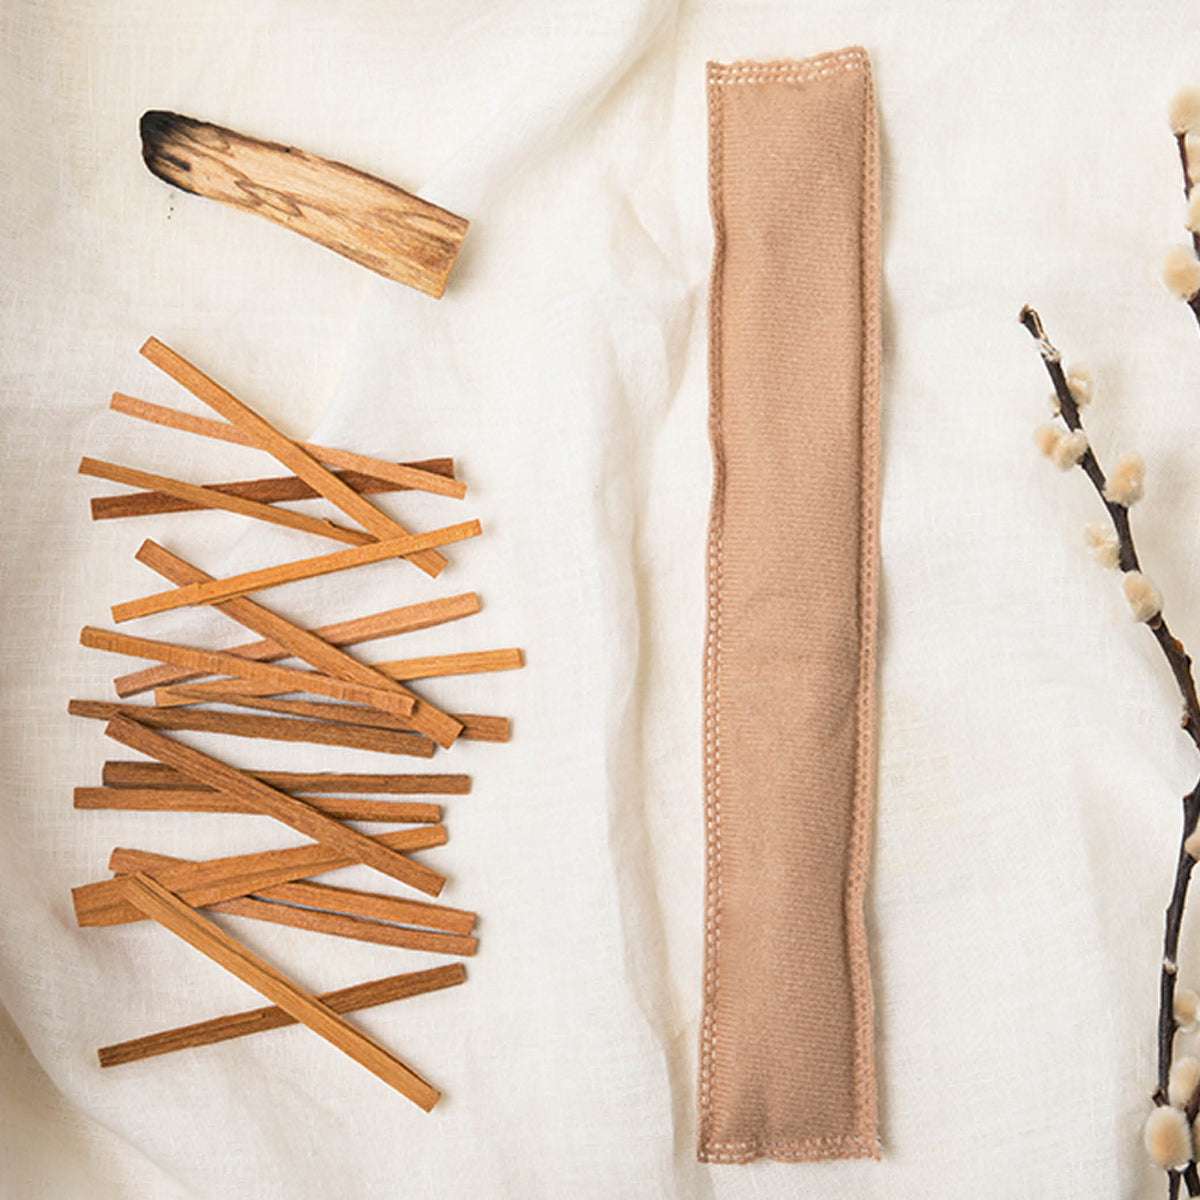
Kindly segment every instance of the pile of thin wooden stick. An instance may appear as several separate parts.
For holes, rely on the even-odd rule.
[[[440,1093],[397,1057],[345,1020],[345,1012],[459,984],[466,978],[460,963],[391,976],[320,995],[309,994],[196,911],[205,909],[347,938],[439,954],[468,956],[476,952],[475,913],[416,899],[313,882],[311,877],[356,864],[369,866],[427,896],[438,896],[446,878],[409,855],[447,841],[439,804],[379,797],[466,793],[471,783],[466,775],[247,771],[171,737],[178,730],[355,748],[426,758],[460,738],[499,742],[510,736],[507,718],[445,712],[409,688],[411,680],[521,667],[521,651],[507,649],[367,663],[349,654],[347,647],[460,619],[480,609],[475,593],[427,601],[309,629],[249,597],[274,586],[397,557],[435,577],[447,562],[437,548],[480,534],[477,520],[413,535],[364,497],[412,488],[457,499],[466,493],[448,458],[400,464],[292,440],[169,348],[152,338],[141,350],[148,359],[224,419],[212,421],[115,393],[112,409],[153,423],[264,450],[291,473],[281,477],[200,486],[85,457],[79,472],[140,489],[131,494],[92,499],[95,520],[215,508],[339,541],[351,548],[219,579],[149,540],[136,557],[173,587],[111,608],[114,622],[189,605],[213,606],[257,638],[218,650],[85,627],[82,645],[154,662],[114,681],[119,702],[71,700],[70,713],[104,721],[108,738],[145,756],[145,760],[106,762],[100,787],[76,788],[75,808],[267,814],[312,840],[304,846],[198,861],[118,847],[107,864],[114,877],[75,888],[74,909],[80,926],[106,926],[151,918],[263,994],[273,1004],[101,1048],[100,1065],[110,1066],[299,1022],[307,1025],[425,1110],[432,1109]],[[282,502],[323,497],[359,528],[279,507]],[[402,823],[413,827],[371,836],[346,822]],[[154,703],[125,702],[150,692]]]

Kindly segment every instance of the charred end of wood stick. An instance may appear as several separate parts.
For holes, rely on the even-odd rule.
[[[176,113],[151,109],[142,115],[140,122],[143,161],[151,172],[173,186],[197,194],[190,180],[191,167],[186,154],[181,153],[182,146],[202,123]],[[207,126],[212,130],[218,130],[216,126]]]

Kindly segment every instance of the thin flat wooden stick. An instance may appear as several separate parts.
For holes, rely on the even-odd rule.
[[[245,813],[245,806],[214,790],[197,790],[178,788],[76,787],[73,796],[73,807],[78,810],[116,810],[224,813]],[[308,800],[312,807],[338,820],[391,823],[427,823],[441,821],[441,808],[438,804],[401,802],[355,798],[311,796]]]
[[[377,540],[373,535],[319,518],[216,490],[90,458],[85,456],[79,463],[78,474],[156,491],[190,502],[193,507],[228,511],[240,515],[353,545],[365,545]]]
[[[383,662],[372,664],[374,670],[394,680],[407,681],[466,674],[496,672],[522,668],[524,664],[522,652],[518,649],[497,650],[444,655]],[[218,679],[206,682],[156,689],[156,703],[161,706],[203,700],[226,703],[231,696],[265,696],[281,694],[278,690],[269,690],[251,681],[239,685]]]
[[[474,912],[399,897],[303,881],[282,883],[253,890],[258,898],[321,910],[467,936],[477,920]],[[188,860],[133,849],[116,848],[109,859],[109,868],[117,874],[131,874],[142,871],[155,876]]]
[[[195,908],[354,865],[357,860],[333,851],[321,844],[311,844],[195,862],[185,862],[155,870],[156,877]],[[133,922],[143,918],[123,897],[119,879],[103,879],[72,888],[72,898],[77,923],[81,926],[103,926]],[[375,840],[397,853],[410,852],[445,844],[446,828],[436,825],[379,834]],[[122,865],[135,861],[125,856],[140,853],[118,847],[110,854],[109,869],[120,874]]]
[[[186,511],[199,511],[203,506],[160,491],[153,490],[128,494],[93,497],[90,502],[92,520],[117,519]],[[207,489],[268,504],[319,498],[319,493],[297,477],[289,475],[246,480],[204,484]],[[408,490],[408,486],[360,472],[337,471],[343,482],[361,495]],[[408,465],[453,479],[452,460],[443,458]]]
[[[286,692],[307,692],[355,703],[362,703],[399,716],[412,716],[415,699],[406,692],[334,678],[320,671],[303,671],[256,662],[236,656],[87,626],[80,633],[80,642],[84,647],[160,661],[217,674],[225,674]],[[330,648],[332,654],[342,653]]]
[[[388,730],[399,734],[412,728],[410,719],[395,717],[356,705],[335,705],[309,701],[205,692],[203,697],[205,701],[301,717],[332,727],[344,725],[354,728]],[[504,744],[510,740],[511,727],[508,718],[474,714],[452,713],[451,717],[461,725],[460,739]],[[174,689],[160,689],[157,693],[168,700],[168,706],[158,711],[191,711],[199,715],[206,710],[186,709],[182,705],[198,703],[186,694],[204,685],[184,685]]]
[[[418,470],[454,479],[453,459],[414,463],[395,463],[333,448],[303,442],[297,444],[314,458],[328,466],[395,483],[398,487],[416,490],[433,491],[441,486],[434,481],[416,479],[413,472]],[[109,401],[111,410],[146,422],[227,442],[257,448],[257,443],[238,428],[226,422],[197,416],[115,392]],[[429,464],[445,461],[450,469],[443,471]],[[462,484],[462,493],[446,493],[456,497],[466,491]],[[312,488],[312,496],[320,494]]]
[[[143,158],[150,172],[176,187],[270,220],[388,278],[439,298],[468,226],[467,220],[385,181],[344,164],[330,161],[296,148],[254,138],[227,128],[168,111],[152,110],[143,114],[140,124]]]
[[[100,1067],[112,1067],[171,1052],[203,1046],[297,1023],[295,1019],[276,1006],[269,1006],[191,1024],[100,1048],[98,1054]],[[316,997],[335,1012],[345,1013],[455,986],[465,982],[465,972],[459,962],[423,971],[400,974],[320,994]]]
[[[456,955],[466,957],[473,956],[477,948],[476,937],[406,927],[354,916],[315,910],[253,898],[240,898],[207,906],[214,911],[348,939],[431,953]]]
[[[400,607],[383,612],[314,628],[311,633],[329,644],[343,647],[439,625],[477,613],[480,607],[476,593],[465,593],[457,596]],[[164,665],[118,677],[114,682],[117,694],[123,698],[155,688],[198,678],[202,674]],[[265,662],[287,657],[288,651],[270,638],[227,648],[224,652]],[[151,543],[146,543],[139,554]]]
[[[447,794],[461,795],[470,793],[470,776],[463,774],[412,774],[250,771],[253,776],[266,784],[289,792],[424,795]],[[193,790],[196,782],[172,768],[155,762],[109,760],[102,767],[102,782],[106,788],[173,788]]]
[[[479,521],[474,520],[412,537],[394,539],[245,573],[207,584],[189,585],[112,607],[113,620],[120,622],[135,617],[195,604],[209,604],[303,579],[311,578],[362,565],[411,554],[413,549],[447,544],[480,535]]]
[[[246,628],[271,640],[325,674],[374,689],[383,688],[397,693],[410,701],[407,712],[413,728],[448,748],[461,731],[461,725],[436,707],[418,699],[413,693],[389,676],[355,658],[248,597],[241,597],[215,605],[219,610]],[[212,577],[148,539],[137,552],[137,559],[177,585],[203,584],[210,581]],[[387,706],[385,711],[396,713],[397,706]]]
[[[140,910],[294,1017],[424,1110],[431,1111],[441,1094],[398,1058],[252,953],[209,921],[197,914],[174,894],[147,875],[126,876],[123,882],[127,899]]]
[[[266,716],[191,710],[166,710],[144,705],[127,705],[76,699],[69,702],[68,711],[71,715],[108,721],[119,715],[128,716],[145,726],[162,730],[210,732],[230,736],[334,746],[427,758],[434,754],[434,743],[420,734],[365,728],[324,721],[298,720]]]
[[[320,812],[305,801],[264,784],[232,766],[141,725],[127,717],[114,717],[106,728],[106,735],[120,743],[174,767],[241,802],[249,809],[271,816],[308,837],[428,894],[438,895],[444,881],[432,871],[403,857],[371,837]]]
[[[308,453],[255,412],[169,347],[152,337],[143,344],[140,352],[144,357],[253,440],[256,445],[314,488],[331,503],[381,541],[410,535],[408,531],[346,485]],[[446,564],[443,556],[426,552],[405,556],[428,574],[435,577]]]
[[[344,724],[352,727],[402,731],[411,730],[411,719],[395,717],[359,705],[327,704],[312,701],[280,699],[220,691],[209,691],[204,683],[157,690],[155,696],[163,706],[159,712],[190,711],[198,713],[206,710],[187,709],[183,706],[204,701],[291,715],[333,725]],[[464,740],[503,743],[510,739],[510,724],[507,718],[472,714],[450,714],[461,726],[459,737]]]

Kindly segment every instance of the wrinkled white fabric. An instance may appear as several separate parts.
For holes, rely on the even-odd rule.
[[[0,1195],[17,1198],[260,1200],[353,1197],[907,1198],[1162,1195],[1139,1146],[1152,1072],[1161,919],[1177,849],[1179,800],[1198,772],[1157,647],[1129,619],[1115,580],[1087,561],[1079,527],[1102,514],[1084,479],[1037,462],[1029,431],[1046,416],[1048,384],[1017,310],[1033,302],[1069,358],[1091,361],[1100,385],[1088,422],[1102,457],[1136,447],[1148,461],[1147,501],[1134,514],[1140,549],[1178,634],[1200,648],[1195,518],[1200,502],[1195,320],[1156,283],[1157,255],[1183,236],[1178,164],[1163,112],[1176,86],[1200,82],[1200,36],[1190,4],[957,3],[446,3],[13,0],[0,10],[3,506],[2,742],[6,786],[0,868]],[[702,1168],[694,1160],[694,1092],[702,946],[701,670],[704,535],[710,476],[705,427],[705,303],[711,240],[705,193],[704,60],[807,56],[858,41],[872,54],[883,146],[885,348],[879,785],[869,909],[884,1161]],[[111,390],[195,409],[135,353],[153,332],[295,434],[399,459],[453,453],[471,489],[464,503],[402,495],[384,503],[420,529],[478,514],[486,530],[435,583],[398,563],[282,590],[264,599],[300,620],[328,620],[473,588],[484,598],[478,617],[369,648],[376,658],[520,644],[523,673],[437,681],[428,694],[454,708],[511,715],[510,745],[461,745],[432,765],[473,775],[473,794],[446,803],[451,843],[423,858],[453,876],[446,902],[481,911],[481,948],[464,987],[370,1011],[355,1019],[446,1091],[434,1115],[424,1115],[303,1029],[293,1029],[100,1072],[97,1045],[258,1003],[246,988],[157,928],[76,929],[68,888],[100,875],[114,844],[200,857],[297,841],[259,817],[72,812],[70,794],[115,754],[96,724],[66,717],[69,696],[106,697],[120,661],[77,647],[79,626],[108,623],[107,605],[158,589],[131,554],[150,535],[217,574],[321,551],[309,538],[210,513],[91,525],[86,499],[111,489],[73,475],[83,452],[198,481],[273,473],[265,458],[108,414]],[[270,225],[161,185],[140,164],[137,117],[165,107],[346,161],[416,190],[473,221],[445,298],[434,303]],[[228,919],[228,928],[315,990],[429,964],[430,957]],[[244,766],[420,770],[408,760],[193,737]],[[220,614],[185,612],[139,623],[146,633],[218,645],[240,637]],[[1185,932],[1182,982],[1200,982],[1200,938]],[[334,881],[384,887],[364,871]]]

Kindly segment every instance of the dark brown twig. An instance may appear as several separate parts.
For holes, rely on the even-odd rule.
[[[1183,800],[1183,829],[1173,891],[1165,913],[1164,948],[1160,974],[1158,1026],[1158,1081],[1153,1097],[1155,1104],[1166,1106],[1177,1021],[1174,1013],[1178,946],[1190,880],[1196,861],[1185,847],[1200,818],[1200,782]],[[1190,658],[1181,642],[1172,635],[1160,612],[1146,622],[1161,647],[1183,699],[1184,711],[1182,726],[1200,751],[1200,709]],[[1070,430],[1084,433],[1077,404],[1062,369],[1060,353],[1049,340],[1037,312],[1027,306],[1021,310],[1019,320],[1034,337],[1055,390],[1063,420]],[[1105,497],[1106,477],[1089,443],[1079,462],[1109,513],[1118,541],[1118,565],[1122,571],[1141,570],[1129,522],[1128,507]],[[1168,1196],[1173,1200],[1178,1196],[1181,1178],[1191,1196],[1200,1195],[1200,1175],[1193,1161],[1182,1171],[1168,1171]],[[1181,137],[1180,150],[1184,168],[1185,191],[1190,191],[1186,148]],[[1193,303],[1193,310],[1200,322],[1200,307]],[[1195,1095],[1188,1107],[1200,1101]]]

